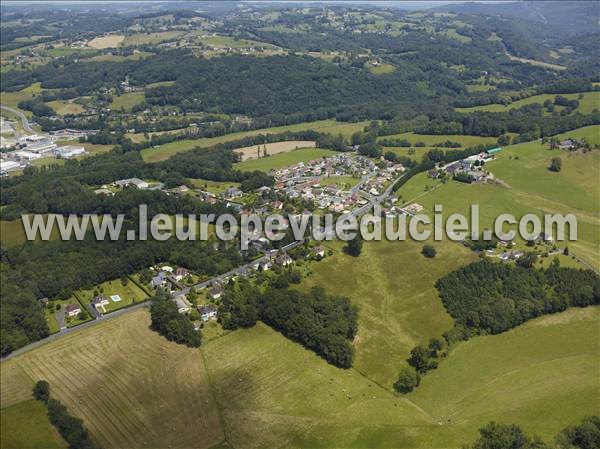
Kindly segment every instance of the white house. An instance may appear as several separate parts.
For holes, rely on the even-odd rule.
[[[66,306],[65,310],[67,317],[73,317],[79,315],[81,312],[81,307],[77,304],[70,304]]]
[[[198,309],[203,321],[207,321],[211,319],[215,319],[217,316],[217,308],[215,305],[211,304],[206,304],[208,305],[199,306]]]
[[[177,307],[180,314],[184,314],[190,311],[190,305],[186,299],[182,296],[178,296],[173,299]]]

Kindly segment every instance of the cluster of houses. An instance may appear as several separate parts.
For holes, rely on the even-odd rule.
[[[358,193],[362,190],[374,195],[379,195],[398,172],[404,171],[404,167],[400,164],[395,164],[385,161],[383,169],[372,160],[365,157],[346,154],[340,154],[334,156],[313,160],[306,163],[302,162],[280,169],[269,172],[276,180],[274,187],[275,192],[280,193],[291,199],[298,198],[308,201],[312,201],[318,208],[327,209],[336,213],[347,213],[357,206],[364,206],[368,201]],[[344,177],[356,178],[356,184],[350,188],[342,183],[335,183],[327,185],[322,185],[323,181]],[[281,209],[283,204],[277,200],[271,204],[271,208],[275,210]]]
[[[484,182],[494,177],[488,172],[484,168],[485,163],[491,159],[493,159],[502,149],[498,147],[486,151],[446,165],[442,167],[431,169],[428,173],[428,177],[436,179],[448,175],[455,178],[458,175],[462,175],[471,182]]]
[[[584,140],[580,140],[569,138],[558,143],[558,148],[562,150],[569,151],[576,151],[582,148],[586,148],[586,143]]]

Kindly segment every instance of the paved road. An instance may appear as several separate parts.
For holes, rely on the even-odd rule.
[[[27,118],[21,111],[2,105],[0,105],[1,109],[5,110],[17,115],[20,119],[23,125],[23,128],[27,131],[31,133],[35,133],[35,130],[32,129],[29,122]]]
[[[49,343],[75,331],[85,329],[110,319],[112,319],[134,310],[150,306],[148,301],[104,315],[98,316],[93,320],[72,328],[68,328],[19,349],[2,358],[1,360],[8,360],[42,345]],[[217,282],[224,280],[224,278],[239,275],[244,275],[253,270],[252,266],[259,262],[264,261],[281,252],[285,252],[302,244],[302,241],[294,241],[278,250],[274,250],[269,254],[244,265],[238,267],[228,272],[193,286],[184,288],[173,293],[172,297],[177,297],[189,294],[190,288],[199,289],[207,288]],[[358,217],[375,205],[381,203],[391,195],[394,185],[405,175],[402,175],[390,184],[386,190],[379,196],[371,196],[370,202],[359,208],[354,210],[348,214],[343,215],[340,217],[347,217],[351,215]],[[335,237],[335,225],[324,230],[325,235]]]
[[[16,350],[0,359],[3,361],[8,360],[41,346],[63,337],[71,333],[88,328],[100,323],[120,316],[131,311],[150,306],[150,301],[145,301],[130,307],[118,310],[109,314],[100,316],[94,320],[84,323],[75,327],[63,329],[62,331],[51,335],[41,340],[35,342]]]

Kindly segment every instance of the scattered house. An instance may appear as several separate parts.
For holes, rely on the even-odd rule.
[[[106,188],[102,188],[94,190],[94,193],[100,195],[111,196],[115,195],[113,194],[115,193]]]
[[[244,192],[241,190],[235,187],[230,187],[232,188],[229,188],[223,192],[222,196],[226,198],[237,198],[243,196]]]
[[[48,304],[49,300],[47,297],[42,297],[44,298],[40,298],[39,301],[41,305],[46,306]]]
[[[91,300],[91,305],[97,310],[101,307],[103,308],[108,305],[110,304],[110,303],[107,297],[101,294],[96,296]]]
[[[149,185],[148,183],[138,178],[126,178],[128,179],[119,180],[114,182],[115,185],[122,188],[132,185],[139,189],[146,189],[150,186]]]
[[[222,296],[224,289],[219,285],[217,285],[211,289],[209,293],[210,297],[213,299],[218,299]]]
[[[516,250],[511,250],[500,255],[499,258],[504,261],[515,260],[519,259],[524,253],[522,251]]]
[[[510,238],[508,234],[500,233],[497,236],[500,244],[504,246],[507,246],[512,243],[512,239]]]
[[[270,269],[272,266],[271,262],[267,260],[263,261],[261,261],[259,265],[259,269],[263,270],[261,271],[266,271]]]
[[[540,235],[534,240],[538,240],[538,239],[544,242],[553,242],[554,239],[553,239],[552,235],[543,233],[538,234]]]
[[[316,257],[321,257],[321,258],[325,256],[325,248],[321,246],[317,246],[313,248],[313,255]]]
[[[217,307],[213,304],[206,304],[208,305],[203,305],[198,307],[198,310],[200,314],[203,321],[207,321],[211,319],[216,319],[217,315]]]
[[[424,209],[424,207],[418,203],[413,203],[411,204],[405,208],[406,211],[411,214],[416,214],[420,212]]]
[[[186,277],[190,274],[189,270],[186,269],[181,267],[178,267],[174,272],[173,278],[177,281],[179,281]]]
[[[174,269],[171,266],[165,265],[160,268],[162,272],[173,273]]]
[[[293,260],[290,256],[286,254],[282,254],[277,258],[276,262],[280,265],[284,267],[288,266],[292,264],[293,264]]]
[[[178,309],[178,313],[183,314],[188,313],[190,309],[190,305],[188,301],[186,300],[184,296],[178,296],[174,298],[173,299]]]
[[[152,288],[157,288],[162,286],[165,284],[167,276],[165,272],[161,271],[159,272],[158,272],[156,276],[155,276],[151,279],[150,284]]]
[[[77,304],[70,304],[66,306],[65,310],[67,317],[74,317],[80,314],[81,312],[81,307]]]
[[[572,151],[577,149],[580,147],[580,143],[576,140],[572,139],[568,139],[561,141],[558,145],[559,149],[563,150]]]

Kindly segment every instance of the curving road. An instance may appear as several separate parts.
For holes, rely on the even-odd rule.
[[[34,133],[36,132],[31,126],[27,118],[21,111],[2,105],[0,105],[0,109],[8,111],[18,116],[20,119],[22,123],[23,127],[27,132]]]

